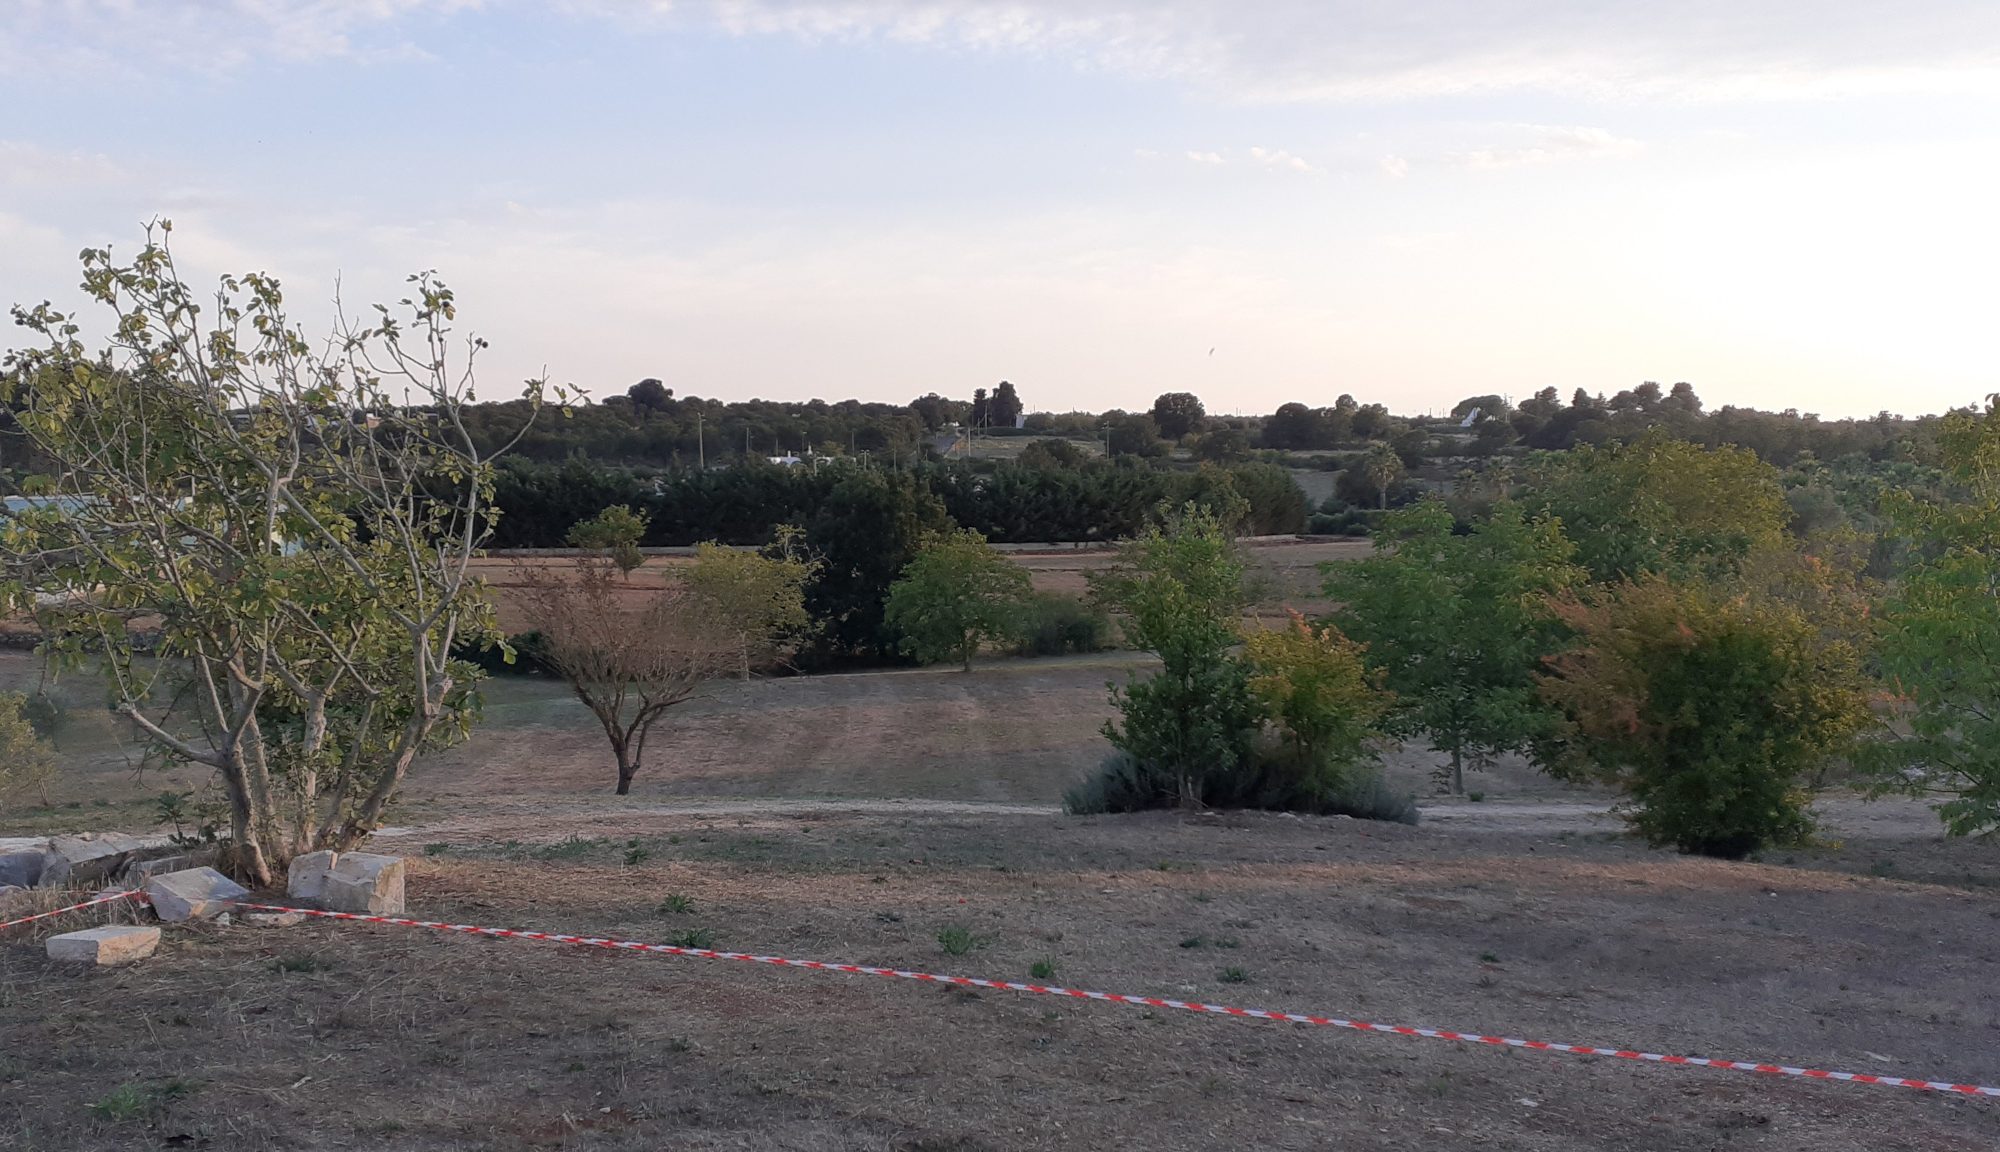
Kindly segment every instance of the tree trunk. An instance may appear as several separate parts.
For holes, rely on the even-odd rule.
[[[629,794],[631,784],[639,765],[624,752],[620,750],[618,756],[618,775],[615,794],[622,796]]]
[[[1461,746],[1455,744],[1452,749],[1451,771],[1452,775],[1452,790],[1454,794],[1464,794],[1463,758]]]
[[[962,671],[969,674],[972,670],[972,662],[976,641],[968,637],[961,646],[962,666]]]

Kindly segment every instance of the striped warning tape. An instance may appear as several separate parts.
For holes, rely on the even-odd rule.
[[[136,898],[144,902],[145,898],[143,893],[137,890],[122,890],[105,894],[84,902],[0,923],[0,931],[19,925],[50,918],[98,905]]]
[[[962,976],[948,976],[889,968],[809,960],[624,940],[441,922],[243,902],[236,907],[267,912],[296,913],[331,919],[404,926],[492,937],[543,941],[629,951],[747,962],[790,968],[867,975],[959,986],[1058,996],[1154,1008],[1163,1008],[1422,1038],[1666,1064],[1694,1066],[1816,1080],[1871,1084],[1983,1097],[2000,1097],[2000,1087],[1994,1087],[1693,1056],[1664,1055],[1633,1050],[1509,1038],[1439,1029],[1420,1028],[1292,1013]]]

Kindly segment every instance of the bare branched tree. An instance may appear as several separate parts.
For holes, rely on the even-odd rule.
[[[626,795],[642,764],[650,731],[669,710],[701,694],[713,681],[729,675],[738,666],[745,641],[739,622],[684,584],[639,588],[625,583],[614,558],[588,555],[548,566],[517,565],[522,614],[544,642],[543,657],[598,720],[610,742],[617,766],[616,793]]]
[[[418,753],[465,734],[475,670],[452,652],[497,634],[491,607],[468,566],[490,530],[491,464],[461,418],[474,393],[473,362],[485,341],[453,337],[454,295],[430,273],[410,277],[411,296],[361,322],[341,311],[328,338],[312,342],[287,317],[278,282],[262,274],[228,277],[205,299],[184,283],[166,243],[171,224],[158,223],[131,264],[117,264],[108,249],[83,253],[84,290],[116,319],[107,347],[87,353],[78,320],[46,304],[13,312],[43,344],[8,355],[6,385],[24,435],[57,468],[41,505],[7,518],[0,550],[12,606],[37,612],[53,656],[86,661],[106,675],[115,708],[170,757],[215,768],[229,800],[238,871],[262,884],[299,851],[352,845],[375,827]],[[524,394],[538,408],[545,384],[531,380]]]

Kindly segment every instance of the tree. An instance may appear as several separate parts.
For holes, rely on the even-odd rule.
[[[941,501],[907,472],[855,467],[842,474],[805,524],[804,544],[822,563],[806,590],[808,610],[822,626],[815,643],[822,660],[858,657],[891,657],[898,648],[884,626],[884,604],[890,587],[919,550],[925,533],[951,526]]]
[[[1215,463],[1229,463],[1242,460],[1249,455],[1249,444],[1247,435],[1243,430],[1235,428],[1218,428],[1202,435],[1195,444],[1194,455],[1197,460]]]
[[[1553,659],[1539,681],[1542,695],[1566,717],[1543,761],[1557,776],[1598,778],[1625,788],[1638,805],[1631,821],[1649,841],[1704,855],[1736,859],[1773,844],[1798,842],[1811,830],[1805,776],[1844,748],[1869,716],[1858,658],[1849,645],[1825,642],[1805,615],[1771,599],[1725,594],[1701,584],[1676,584],[1656,575],[1593,592],[1555,597],[1555,609],[1576,635],[1576,645]]]
[[[1179,441],[1197,429],[1207,414],[1199,398],[1187,392],[1169,392],[1157,397],[1149,413],[1161,436],[1172,441]]]
[[[1375,553],[1366,559],[1328,567],[1324,591],[1340,606],[1332,618],[1344,633],[1366,646],[1367,661],[1396,699],[1389,727],[1404,734],[1421,734],[1450,758],[1442,776],[1453,792],[1464,791],[1464,762],[1525,747],[1546,729],[1549,717],[1539,705],[1534,674],[1541,659],[1559,649],[1565,631],[1542,597],[1569,587],[1582,576],[1570,563],[1572,547],[1553,520],[1529,520],[1518,505],[1502,502],[1467,535],[1454,534],[1454,516],[1434,497],[1388,515],[1375,538]]]
[[[1313,624],[1294,611],[1286,628],[1250,632],[1244,646],[1245,659],[1253,673],[1249,688],[1267,718],[1279,729],[1284,747],[1310,792],[1326,795],[1342,784],[1354,765],[1363,759],[1389,702],[1365,664],[1364,649],[1331,626]]]
[[[1044,438],[1031,441],[1016,460],[1022,467],[1040,469],[1081,467],[1089,462],[1089,456],[1081,449],[1065,439]]]
[[[464,735],[478,671],[452,652],[498,636],[491,609],[469,567],[491,529],[492,465],[465,424],[480,339],[456,351],[454,295],[428,274],[415,276],[399,313],[382,307],[368,326],[340,316],[326,341],[316,346],[287,317],[278,283],[263,273],[224,278],[216,295],[197,293],[181,280],[160,222],[130,264],[115,263],[108,249],[83,252],[85,292],[112,312],[110,346],[94,356],[79,341],[80,323],[45,303],[14,316],[46,343],[8,357],[20,424],[40,452],[61,464],[50,502],[9,519],[0,546],[12,606],[35,611],[53,657],[89,663],[107,679],[115,710],[170,759],[215,770],[230,805],[234,867],[257,884],[270,884],[292,854],[316,848],[346,849],[373,830],[418,754]],[[523,398],[530,417],[543,400],[543,384],[531,381]]]
[[[1387,510],[1389,489],[1403,475],[1404,467],[1402,459],[1394,449],[1388,445],[1378,443],[1371,446],[1355,466],[1359,473],[1379,495],[1379,509]]]
[[[721,621],[734,638],[741,658],[740,671],[743,680],[750,678],[754,659],[778,657],[782,649],[799,646],[814,633],[815,623],[806,607],[805,590],[819,571],[821,561],[805,552],[802,530],[790,525],[781,525],[771,546],[756,551],[732,549],[711,541],[700,544],[686,577],[689,588]]]
[[[1294,402],[1281,405],[1272,415],[1264,420],[1260,435],[1262,447],[1278,449],[1309,449],[1329,446],[1325,419],[1318,413],[1303,404]]]
[[[1993,397],[1982,414],[1959,412],[1947,416],[1938,435],[1951,493],[1926,496],[1898,488],[1885,503],[1897,538],[1910,547],[1914,557],[1882,611],[1879,653],[1883,674],[1899,695],[1904,732],[1883,747],[1877,761],[1882,791],[1903,791],[1943,798],[1938,810],[1948,832],[1961,836],[2000,827],[2000,600],[1993,591],[2000,586],[2000,397]]]
[[[979,388],[974,391],[970,410],[969,421],[971,428],[987,428],[992,422],[992,408],[985,388]]]
[[[591,519],[580,521],[571,527],[566,538],[571,547],[604,553],[626,575],[644,564],[644,556],[638,547],[648,527],[649,518],[625,504],[609,506]]]
[[[1209,781],[1230,778],[1247,755],[1260,720],[1249,690],[1248,670],[1229,653],[1239,638],[1239,621],[1244,602],[1244,564],[1223,521],[1205,506],[1190,503],[1179,509],[1162,509],[1162,516],[1123,546],[1113,567],[1086,574],[1096,601],[1123,616],[1125,637],[1132,646],[1159,655],[1162,668],[1150,677],[1112,687],[1112,701],[1121,716],[1103,727],[1106,738],[1173,793],[1184,807],[1201,805]]]
[[[1166,445],[1162,443],[1160,430],[1151,415],[1138,413],[1110,419],[1107,425],[1109,455],[1115,456],[1129,455],[1162,456],[1166,454]]]
[[[521,614],[541,639],[540,658],[564,680],[597,720],[611,745],[617,769],[615,793],[625,796],[643,763],[648,740],[656,724],[673,708],[699,695],[712,681],[728,674],[739,660],[740,636],[736,623],[686,585],[670,585],[637,593],[618,576],[615,563],[602,556],[579,556],[569,565],[516,565]]]
[[[934,431],[955,422],[960,418],[964,402],[949,400],[933,392],[913,400],[909,406],[913,414],[919,419],[926,430]]]
[[[995,388],[989,401],[988,417],[993,427],[1013,428],[1022,412],[1023,405],[1018,396],[1014,385],[1007,381],[1002,381]]]
[[[56,774],[57,762],[54,749],[36,732],[25,711],[27,699],[19,693],[0,694],[0,811],[4,811],[17,796],[34,793],[44,805],[48,803],[48,786]]]
[[[642,415],[649,415],[667,410],[671,405],[674,393],[657,378],[646,378],[631,387],[626,394],[634,410]]]
[[[901,637],[901,649],[925,664],[956,657],[965,672],[972,671],[972,659],[983,643],[1011,635],[1031,589],[1027,571],[990,547],[982,534],[970,529],[927,534],[922,547],[890,589],[885,609],[886,626]]]
[[[1540,461],[1530,469],[1524,498],[1531,510],[1557,517],[1578,548],[1577,560],[1597,582],[1611,582],[1656,572],[1692,578],[1721,578],[1733,572],[1752,551],[1782,546],[1789,513],[1778,471],[1747,450],[1731,447],[1708,449],[1652,430],[1631,445],[1585,446]]]
[[[1453,419],[1461,420],[1477,409],[1479,416],[1479,422],[1483,424],[1490,420],[1504,422],[1511,413],[1512,409],[1503,396],[1496,394],[1486,394],[1464,398],[1453,407],[1450,414]]]

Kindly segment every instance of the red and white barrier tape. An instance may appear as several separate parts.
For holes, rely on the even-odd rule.
[[[82,909],[123,900],[136,898],[144,902],[145,898],[143,892],[136,890],[122,890],[102,895],[81,903],[0,923],[0,931],[19,925],[54,917]]]
[[[236,907],[269,912],[292,912],[332,919],[404,926],[493,937],[531,940],[710,959],[733,960],[798,969],[868,975],[960,986],[1050,995],[1154,1008],[1165,1008],[1404,1036],[1676,1065],[1686,1065],[1807,1079],[1880,1085],[2000,1099],[2000,1087],[1993,1087],[1701,1057],[1656,1054],[1631,1050],[1518,1039],[1445,1030],[1392,1025],[1300,1014],[961,976],[949,976],[887,968],[574,935],[427,921],[387,916],[238,902]]]

